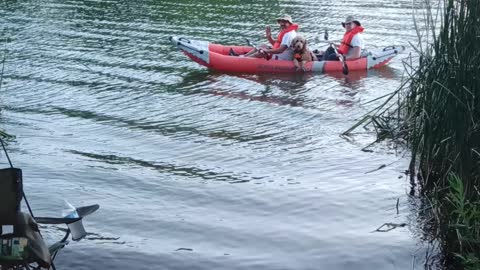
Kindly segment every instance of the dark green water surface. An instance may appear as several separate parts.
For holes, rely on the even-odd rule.
[[[276,31],[275,18],[280,13],[290,13],[314,48],[326,27],[332,40],[342,35],[340,23],[349,14],[357,15],[364,27],[367,46],[372,48],[398,44],[408,46],[408,41],[415,41],[411,1],[366,0],[362,1],[185,1],[122,1],[51,0],[37,1],[0,0],[0,33],[2,53],[6,49],[7,56],[1,93],[0,126],[18,137],[8,145],[13,164],[24,169],[25,189],[37,215],[60,215],[64,198],[74,205],[100,203],[100,211],[84,222],[92,233],[82,242],[70,244],[60,255],[56,269],[263,269],[393,270],[422,268],[426,247],[418,233],[415,200],[408,196],[409,184],[404,174],[409,160],[383,144],[366,153],[360,150],[376,138],[370,133],[359,134],[349,141],[338,136],[379,103],[366,103],[400,86],[403,71],[402,60],[409,50],[383,69],[369,72],[352,72],[347,78],[340,74],[306,76],[236,75],[211,72],[190,60],[168,43],[168,36],[175,35],[230,44],[244,44],[244,38],[264,43],[264,26],[269,23]],[[385,222],[408,223],[405,227],[383,233],[373,231]],[[51,242],[63,233],[56,227],[43,227],[46,236]],[[384,169],[372,171],[384,164]]]

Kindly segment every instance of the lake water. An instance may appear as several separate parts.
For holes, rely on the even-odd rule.
[[[400,85],[403,73],[402,61],[412,50],[408,49],[385,68],[367,72],[352,72],[346,77],[341,74],[313,75],[236,75],[211,72],[190,60],[168,43],[168,36],[175,35],[228,44],[245,44],[244,38],[264,43],[264,26],[269,23],[275,29],[275,16],[284,13],[291,14],[312,47],[320,47],[324,29],[328,29],[331,39],[342,38],[341,22],[349,15],[356,15],[366,30],[364,36],[369,48],[408,44],[416,40],[411,1],[368,0],[364,1],[213,1],[191,0],[166,1],[34,0],[28,1],[0,0],[1,55],[6,57],[1,97],[0,127],[17,137],[7,145],[14,165],[23,169],[25,190],[36,215],[60,215],[64,199],[77,206],[98,203],[102,209],[84,221],[90,235],[80,242],[73,242],[63,250],[57,261],[57,269],[287,269],[370,270],[422,269],[427,248],[418,225],[417,200],[409,195],[410,185],[404,173],[409,159],[388,145],[381,144],[362,151],[376,136],[367,130],[347,140],[338,136],[379,103],[368,101],[393,91]],[[47,240],[53,241],[63,234],[59,227],[42,227]],[[371,232],[388,222],[408,224],[389,232]],[[2,153],[2,165],[8,165]]]

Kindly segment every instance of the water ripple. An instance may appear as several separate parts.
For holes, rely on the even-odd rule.
[[[400,83],[403,72],[401,58],[395,58],[388,67],[376,71],[324,74],[226,74],[206,70],[171,46],[167,37],[177,35],[224,44],[245,44],[245,38],[264,44],[265,25],[269,23],[277,33],[275,18],[282,13],[291,14],[312,48],[324,48],[323,33],[326,28],[332,40],[342,37],[341,22],[349,15],[356,15],[364,27],[367,47],[414,44],[417,37],[412,20],[413,12],[423,13],[422,3],[404,0],[328,1],[304,0],[255,1],[225,0],[140,1],[114,0],[30,0],[26,1],[4,1],[0,7],[2,45],[6,53],[1,116],[2,128],[18,136],[9,145],[16,165],[25,169],[25,187],[35,208],[45,211],[55,208],[58,201],[68,197],[76,203],[98,202],[102,207],[98,214],[85,221],[88,230],[99,235],[80,245],[72,245],[58,263],[70,269],[121,268],[149,269],[160,261],[165,269],[336,269],[411,269],[412,254],[423,257],[414,222],[416,216],[407,196],[408,183],[400,177],[409,162],[394,155],[389,146],[380,146],[369,154],[360,149],[376,139],[368,130],[349,143],[338,136],[377,105],[368,101],[393,91]],[[392,221],[409,222],[409,227],[386,235],[369,233],[381,224]],[[92,261],[78,260],[94,253],[98,255]],[[394,208],[397,197],[401,202],[399,215]],[[383,165],[384,169],[367,173]]]

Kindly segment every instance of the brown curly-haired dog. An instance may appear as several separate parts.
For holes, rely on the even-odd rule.
[[[316,56],[309,50],[307,46],[307,42],[305,38],[299,35],[298,35],[292,40],[291,47],[293,48],[294,52],[294,64],[298,72],[300,70],[306,71],[305,66],[306,62],[313,61],[317,60]]]

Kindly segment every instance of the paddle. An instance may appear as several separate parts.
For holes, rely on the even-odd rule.
[[[254,44],[247,38],[245,38],[246,42],[247,42],[248,46],[252,47],[257,51],[261,53],[263,55],[265,55],[265,59],[269,60],[268,58],[268,54],[266,53],[265,53],[264,49],[263,49],[258,46]]]
[[[342,64],[343,73],[344,75],[348,75],[349,74],[349,70],[347,65],[346,60],[345,60],[343,55],[340,55],[339,59]],[[339,55],[339,54],[334,44],[335,43],[330,43],[330,45],[333,49],[336,54]],[[327,42],[329,37],[328,32],[325,28],[324,37],[324,38]]]
[[[254,44],[247,38],[245,38],[246,42],[247,42],[248,46],[252,47],[258,51],[262,52],[263,50],[258,46]]]

